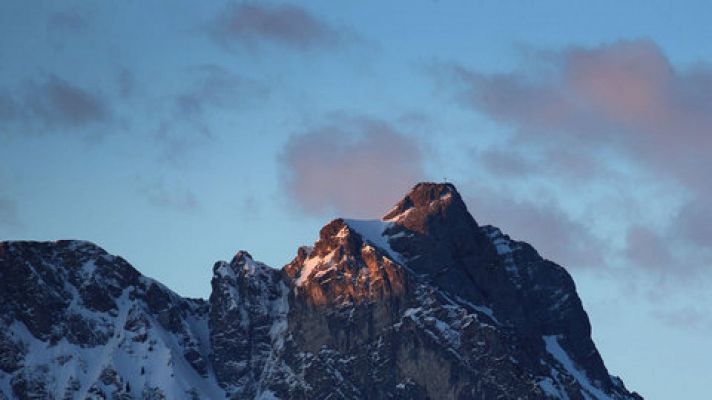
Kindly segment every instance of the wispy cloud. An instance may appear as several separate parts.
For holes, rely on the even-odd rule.
[[[627,244],[625,252],[628,259],[636,265],[654,270],[659,273],[664,273],[673,262],[673,257],[664,237],[659,233],[650,228],[639,225],[634,225],[628,231],[626,240]]]
[[[533,245],[544,257],[571,268],[604,268],[604,243],[592,234],[589,226],[568,216],[553,199],[546,199],[542,196],[533,201],[514,198],[511,193],[489,189],[483,186],[464,186],[464,191],[469,194],[465,199],[471,212],[481,224],[492,224],[497,226],[516,240],[523,240]]]
[[[654,311],[654,316],[658,318],[663,323],[673,328],[689,330],[707,336],[712,330],[712,318],[707,310],[703,310],[705,306],[698,307],[692,306],[687,306],[674,309],[662,309]]]
[[[162,177],[152,180],[148,180],[140,178],[136,178],[137,187],[140,194],[144,196],[148,202],[154,206],[161,208],[168,208],[183,212],[195,212],[199,207],[199,203],[197,197],[193,191],[177,182],[169,183]]]
[[[212,38],[221,45],[231,49],[237,46],[254,47],[267,43],[273,43],[284,47],[302,51],[331,47],[340,42],[343,38],[342,34],[336,29],[320,19],[304,8],[291,4],[272,5],[261,3],[242,3],[230,5],[217,16],[211,23],[208,30]]]
[[[304,212],[318,215],[332,213],[345,216],[366,217],[378,217],[384,214],[412,185],[423,177],[422,157],[420,149],[411,139],[386,122],[360,118],[342,117],[334,119],[328,124],[291,137],[285,147],[280,160],[284,171],[283,183],[288,194]]]
[[[233,107],[241,103],[246,103],[248,99],[252,99],[265,96],[268,91],[265,87],[252,80],[248,79],[217,65],[202,65],[191,68],[191,75],[195,78],[190,86],[178,94],[175,99],[175,112],[177,117],[190,120],[202,117],[207,110]]]
[[[159,107],[161,116],[153,136],[162,148],[161,159],[173,163],[180,162],[192,150],[214,140],[212,118],[218,113],[228,111],[235,112],[255,101],[259,101],[270,94],[267,87],[219,65],[208,64],[189,67],[186,74],[186,83],[184,87],[169,97],[167,109]]]
[[[47,23],[46,23],[48,31],[52,33],[76,33],[84,31],[88,26],[89,24],[85,16],[78,12],[66,11],[58,11],[51,14],[47,17]]]
[[[12,130],[18,133],[33,132],[51,132],[75,130],[110,121],[111,113],[107,99],[98,91],[91,91],[70,82],[56,75],[52,74],[42,81],[29,81],[22,85],[16,91],[5,91],[0,94],[0,115],[4,117],[0,123],[4,130]]]

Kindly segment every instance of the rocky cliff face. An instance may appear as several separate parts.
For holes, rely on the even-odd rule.
[[[85,242],[5,242],[0,245],[0,297],[3,334],[0,338],[0,398],[114,398],[361,399],[640,399],[626,390],[621,380],[609,375],[590,337],[590,325],[569,275],[562,267],[541,258],[529,244],[512,240],[495,227],[477,225],[452,184],[418,184],[383,219],[370,221],[337,219],[324,226],[314,247],[300,247],[294,260],[279,271],[257,262],[247,252],[239,252],[232,261],[215,263],[210,301],[184,299],[137,272],[123,260]]]
[[[217,380],[229,396],[235,398],[255,398],[262,386],[262,382],[270,377],[276,361],[276,353],[280,348],[286,326],[286,318],[288,309],[286,284],[281,280],[280,272],[256,261],[246,252],[239,252],[230,263],[217,262],[213,268],[212,291],[209,302],[210,306],[209,325],[212,351],[210,356]]]

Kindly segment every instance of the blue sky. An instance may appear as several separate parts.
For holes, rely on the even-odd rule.
[[[649,399],[704,397],[708,390],[712,299],[707,290],[712,276],[712,215],[709,211],[712,137],[712,30],[708,21],[712,8],[707,2],[449,2],[310,2],[296,3],[152,2],[4,2],[0,6],[0,239],[86,239],[128,259],[142,272],[158,279],[185,296],[207,297],[212,264],[243,249],[276,268],[290,261],[299,245],[312,243],[322,225],[335,216],[380,217],[415,181],[447,179],[456,184],[478,222],[496,224],[516,238],[534,244],[544,256],[562,264],[572,273],[593,325],[593,336],[610,371]]]

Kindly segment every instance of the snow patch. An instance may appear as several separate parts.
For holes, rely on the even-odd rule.
[[[457,302],[465,305],[483,314],[484,314],[497,324],[502,325],[499,320],[495,317],[494,312],[491,308],[483,305],[477,305],[458,296],[457,298]]]
[[[568,400],[569,398],[565,391],[561,391],[555,384],[554,380],[549,377],[545,377],[540,380],[537,383],[540,388],[546,396],[552,397],[556,399],[563,399]]]
[[[333,251],[324,257],[312,257],[305,260],[301,269],[299,276],[295,282],[296,286],[302,286],[314,272],[314,270],[323,265],[331,263],[335,254]]]
[[[584,372],[578,369],[578,368],[568,355],[564,349],[560,346],[559,341],[560,335],[549,335],[543,337],[547,351],[552,355],[579,384],[582,389],[582,394],[586,399],[607,400],[613,400],[613,398],[605,393],[600,389],[592,384]]]
[[[514,258],[514,253],[521,248],[517,242],[513,241],[498,228],[491,226],[484,226],[481,229],[490,240],[496,251],[503,261],[504,267],[509,274],[512,281],[517,287],[521,287],[521,278],[519,270]]]
[[[398,263],[403,264],[399,253],[392,249],[389,243],[390,236],[385,234],[385,231],[395,224],[391,221],[375,220],[366,220],[346,219],[345,222],[348,226],[359,234],[364,240],[372,245],[377,247],[386,252],[389,257],[394,261]]]

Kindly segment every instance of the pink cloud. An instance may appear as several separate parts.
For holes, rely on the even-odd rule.
[[[514,128],[515,132],[509,147],[539,151],[544,156],[543,164],[534,169],[518,167],[514,170],[526,174],[547,174],[552,177],[573,174],[583,179],[594,179],[606,165],[605,157],[614,154],[641,168],[660,181],[671,181],[682,186],[691,197],[690,203],[683,207],[675,224],[678,233],[700,245],[712,247],[708,226],[712,226],[712,214],[704,204],[712,204],[712,156],[712,68],[706,64],[684,69],[676,67],[656,44],[649,40],[617,41],[596,47],[570,47],[560,51],[542,53],[528,60],[521,70],[508,73],[485,74],[459,67],[454,69],[461,97],[468,106]],[[486,165],[494,166],[505,158],[486,159]],[[671,231],[663,236],[674,239]],[[633,232],[631,239],[641,232]]]
[[[346,216],[369,218],[379,217],[399,200],[423,175],[421,152],[413,141],[386,123],[369,120],[346,118],[328,126],[311,130],[291,138],[286,145],[281,160],[284,167],[284,182],[287,192],[305,212],[318,215],[330,213]]]
[[[674,78],[671,65],[652,42],[646,41],[620,42],[611,45],[602,46],[596,50],[584,49],[572,49],[564,57],[564,85],[576,98],[584,101],[586,105],[596,112],[622,122],[628,121],[634,124],[658,117],[666,110],[666,98],[670,95],[668,86]]]
[[[518,128],[522,135],[555,135],[568,138],[599,140],[617,136],[625,138],[626,143],[633,146],[645,145],[637,140],[655,140],[673,143],[672,138],[689,137],[711,144],[712,114],[712,69],[703,67],[689,70],[676,69],[655,44],[647,40],[621,41],[593,48],[572,47],[565,50],[536,57],[534,65],[526,65],[522,71],[503,74],[483,74],[460,67],[455,67],[456,75],[464,85],[463,98],[476,109]],[[533,74],[529,71],[549,70],[549,74]]]

